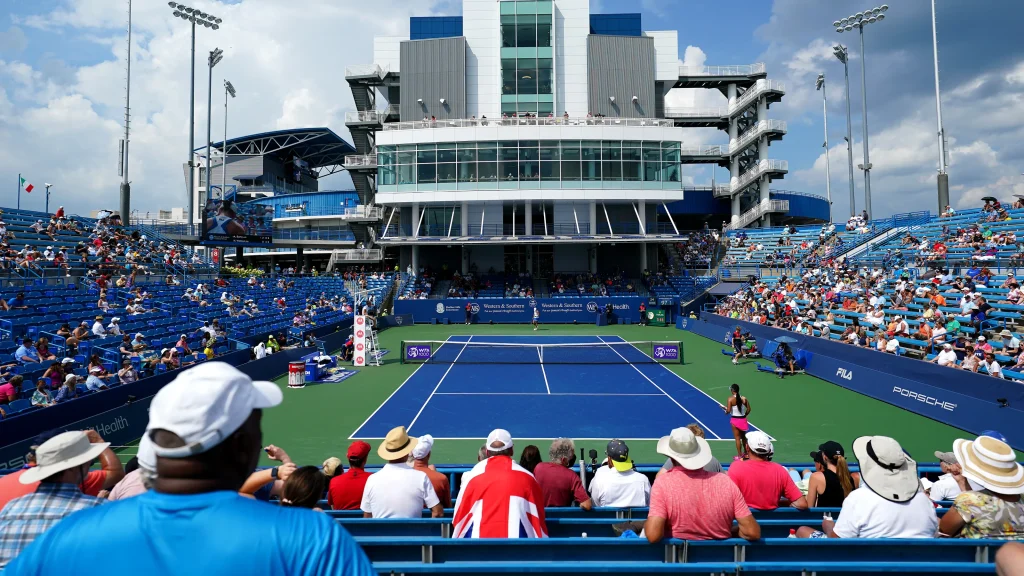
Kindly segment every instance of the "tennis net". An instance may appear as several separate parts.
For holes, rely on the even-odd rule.
[[[633,364],[656,363],[681,363],[683,358],[683,344],[679,341],[594,342],[545,344],[518,343],[434,341],[402,341],[402,362],[444,364],[460,363],[473,364]]]

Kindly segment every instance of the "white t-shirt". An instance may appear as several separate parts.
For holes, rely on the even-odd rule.
[[[885,347],[885,351],[891,353],[895,353],[899,348],[899,342],[894,336],[892,339],[888,340]]]
[[[601,466],[595,472],[590,484],[591,496],[595,506],[602,507],[624,508],[629,507],[643,507],[649,505],[651,485],[646,476],[633,470],[622,472],[606,466]]]
[[[938,354],[937,359],[937,364],[941,366],[955,366],[957,361],[957,356],[953,350],[946,350],[944,349]]]
[[[994,360],[990,363],[983,360],[981,363],[986,369],[990,375],[994,377],[1003,378],[1002,372],[1002,368],[996,360]]]
[[[956,496],[962,492],[959,485],[951,474],[944,474],[935,482],[932,485],[929,492],[929,496],[931,500],[936,502],[946,500],[953,500]]]
[[[427,475],[421,471],[415,470],[407,464],[390,464],[385,464],[380,471],[373,474],[367,479],[360,507],[363,512],[368,512],[375,518],[421,518],[424,508],[431,508],[440,502]]]
[[[860,487],[849,494],[843,503],[840,515],[834,527],[835,534],[841,538],[930,538],[935,535],[938,525],[938,518],[931,500],[920,490],[909,502],[897,503],[884,499],[862,483]]]

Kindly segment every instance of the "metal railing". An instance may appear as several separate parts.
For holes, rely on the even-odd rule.
[[[765,199],[741,215],[736,222],[731,222],[726,225],[726,229],[736,229],[745,227],[758,219],[766,213],[789,212],[789,200],[775,200]]]
[[[377,168],[377,156],[376,152],[371,154],[359,155],[349,155],[344,157],[344,165],[346,168],[353,167],[370,167]]]
[[[374,63],[369,64],[353,65],[345,67],[345,74],[346,78],[351,77],[357,77],[376,76],[379,78],[383,78],[388,72],[388,67],[382,68],[378,65]]]
[[[727,155],[727,151],[726,147],[719,145],[701,145],[703,146],[689,147],[682,147],[680,150],[680,156],[723,156]]]
[[[797,196],[808,197],[828,201],[825,197],[817,194],[802,192],[788,190],[778,189],[772,189],[770,192],[771,195],[780,194],[792,195]]]
[[[749,89],[732,104],[729,108],[731,114],[745,107],[762,94],[768,91],[785,93],[785,87],[784,83],[775,80],[761,79],[756,82],[754,86]]]
[[[724,118],[728,116],[729,112],[729,108],[696,108],[674,107],[668,107],[663,111],[666,118],[708,117],[717,118]]]
[[[716,188],[714,192],[714,196],[722,196],[733,195],[741,191],[765,173],[770,172],[788,172],[788,161],[767,159],[759,161],[757,165],[738,177],[733,179],[727,193],[723,193],[720,189]]]
[[[758,139],[767,132],[787,132],[787,122],[779,120],[761,120],[755,125],[751,127],[739,137],[736,141],[729,144],[729,153],[733,154],[743,149]]]
[[[272,234],[272,238],[276,240],[299,240],[322,241],[341,241],[343,240],[352,241],[356,240],[354,234],[350,229],[330,228],[288,228],[284,229],[275,229]]]
[[[516,117],[512,118],[497,118],[426,120],[383,123],[383,130],[404,130],[492,126],[616,126],[629,127],[650,126],[673,127],[675,122],[665,119],[643,118],[595,117],[549,117],[545,118],[531,117]],[[350,112],[345,116],[348,122],[348,114],[354,114]]]
[[[384,116],[382,112],[374,110],[368,110],[364,111],[350,111],[345,113],[345,123],[371,123],[378,124],[382,122]]]
[[[353,249],[351,250],[337,250],[333,252],[332,257],[335,261],[377,261],[381,260],[382,254],[382,249]]]
[[[679,65],[679,76],[747,76],[765,73],[766,69],[765,63],[753,63],[755,64],[741,65],[709,66],[693,66]]]

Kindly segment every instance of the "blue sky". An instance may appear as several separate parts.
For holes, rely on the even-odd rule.
[[[0,178],[13,182],[20,171],[37,185],[50,180],[61,203],[80,211],[117,205],[117,143],[122,129],[126,0],[0,0]],[[820,92],[814,92],[814,78],[823,71],[828,81],[831,172],[836,215],[848,211],[842,65],[831,56],[831,43],[850,43],[855,163],[861,161],[860,50],[856,36],[835,34],[830,22],[876,4],[850,0],[731,0],[591,0],[593,12],[643,12],[645,30],[678,29],[681,62],[713,64],[767,63],[769,77],[786,83],[787,95],[768,115],[788,122],[789,134],[770,148],[770,157],[789,161],[790,175],[772,186],[825,195],[825,179]],[[202,0],[193,5],[226,19],[221,31],[201,33],[196,48],[202,55],[216,45],[227,52],[213,79],[229,78],[240,90],[229,115],[231,135],[301,126],[326,125],[345,135],[344,113],[353,108],[343,67],[372,60],[372,36],[407,34],[409,15],[460,14],[461,1],[376,0],[373,11],[349,0],[239,0],[230,2]],[[981,196],[1024,194],[1024,54],[1015,41],[1024,9],[1018,0],[938,0],[938,27],[945,122],[951,150],[950,178],[954,205],[973,205]],[[925,0],[893,1],[885,20],[866,29],[867,72],[873,199],[876,215],[923,209],[935,210],[935,106],[931,56],[930,4]],[[181,159],[187,146],[187,26],[171,17],[164,1],[136,0],[133,51],[133,129],[130,174],[135,192],[134,206],[147,210],[184,205]],[[205,132],[205,92],[201,55],[197,66],[197,134]],[[684,136],[688,144],[725,143],[725,134],[714,130],[691,130]],[[697,185],[709,182],[708,168],[688,168],[684,174]],[[705,92],[695,96],[697,104],[718,105],[723,97]],[[13,204],[14,184],[0,188],[0,204]],[[862,204],[862,176],[855,177],[858,209]],[[221,126],[221,107],[215,96],[214,127]],[[325,186],[345,185],[344,177],[332,177]]]

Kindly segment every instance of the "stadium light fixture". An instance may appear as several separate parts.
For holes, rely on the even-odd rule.
[[[227,147],[227,124],[228,102],[228,95],[232,98],[236,98],[236,93],[235,89],[230,81],[224,80],[225,95],[224,110],[224,131],[222,143],[222,160],[221,169],[222,173],[221,192],[221,199],[223,199],[226,186]]]
[[[833,46],[833,52],[835,56],[844,66],[845,89],[846,95],[847,134],[844,138],[847,145],[848,157],[850,212],[851,216],[856,215],[855,202],[855,190],[854,169],[852,149],[852,128],[849,79],[848,66],[848,49],[840,44]]]
[[[197,22],[207,27],[211,27],[216,30],[220,27],[215,25],[211,26],[204,18],[215,19],[212,15],[180,3],[168,2],[168,6],[172,9],[172,15],[188,21],[191,25],[190,79],[189,101],[189,136],[187,162],[189,176],[186,180],[188,215],[188,223],[191,227],[194,223],[195,218],[194,199],[194,182],[195,178],[194,153],[194,111],[195,69],[195,38]],[[209,145],[206,152],[209,157]],[[222,22],[217,17],[216,22]],[[209,188],[209,183],[207,178],[207,188]]]
[[[824,141],[823,148],[825,149],[826,163],[826,184],[827,198],[829,205],[829,219],[831,222],[832,216],[832,207],[830,179],[830,168],[828,138],[827,111],[827,101],[825,89],[825,77],[824,73],[819,73],[816,79],[815,84],[816,90],[822,91],[823,101],[824,135]]]
[[[212,70],[223,58],[223,50],[216,48],[210,52],[208,58],[208,88],[207,119],[207,135],[206,158],[206,186],[205,193],[207,198],[212,198],[211,164],[212,160],[211,130],[212,128]],[[221,193],[223,195],[223,189]]]
[[[870,171],[872,167],[869,156],[866,92],[866,64],[864,44],[864,27],[884,19],[884,14],[888,9],[888,5],[883,5],[855,14],[845,19],[846,23],[842,28],[836,27],[837,33],[849,32],[856,28],[859,33],[861,48],[862,94],[862,118],[864,163],[860,166],[864,173],[864,179],[865,209],[870,217],[872,213],[870,179]],[[842,58],[837,51],[836,56],[846,65],[848,60],[846,50],[844,46]]]

